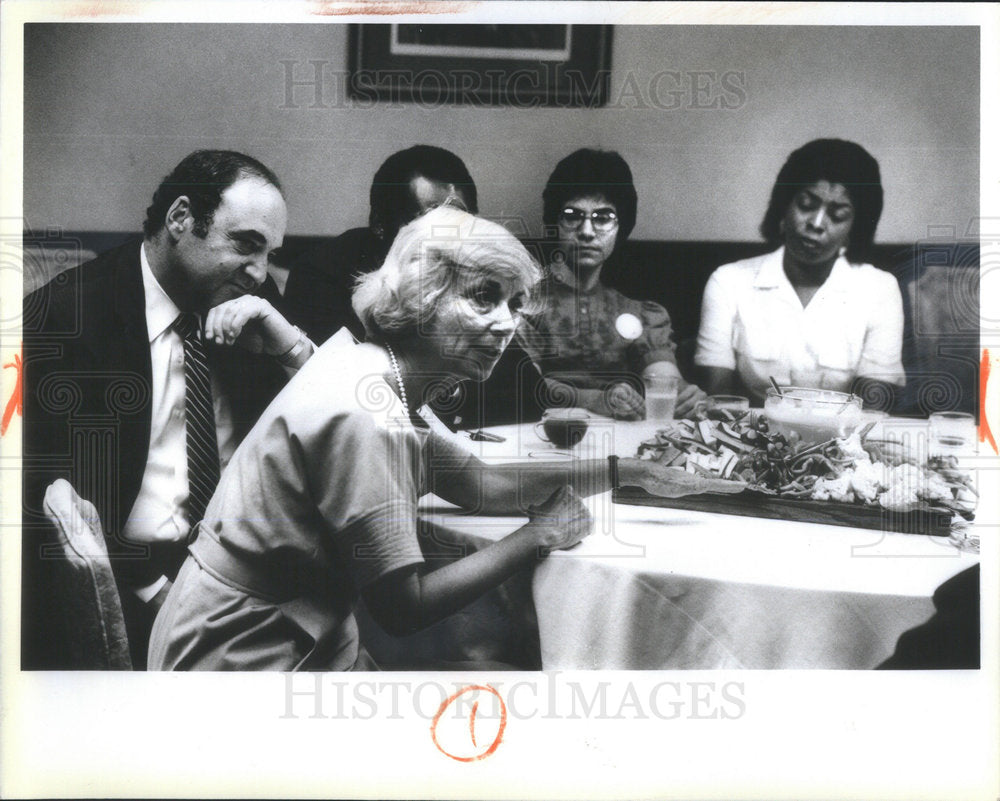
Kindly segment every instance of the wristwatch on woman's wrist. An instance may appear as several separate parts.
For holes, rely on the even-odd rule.
[[[607,456],[609,469],[609,479],[610,487],[612,491],[619,488],[619,457],[616,455]]]

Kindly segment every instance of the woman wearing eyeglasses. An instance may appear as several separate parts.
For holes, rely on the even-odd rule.
[[[524,321],[518,337],[543,375],[548,396],[546,405],[576,406],[619,419],[634,420],[644,417],[641,375],[648,373],[679,376],[674,355],[670,319],[665,309],[657,303],[632,299],[601,283],[601,273],[606,261],[624,244],[636,221],[637,197],[630,168],[618,152],[580,149],[558,163],[543,192],[545,226],[555,231],[558,243],[540,287],[546,310]],[[681,381],[675,416],[686,416],[704,395],[696,386]]]

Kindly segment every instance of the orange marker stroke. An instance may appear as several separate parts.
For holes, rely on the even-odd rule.
[[[487,685],[470,685],[462,688],[446,699],[440,706],[432,721],[431,728],[432,741],[441,753],[459,762],[472,762],[484,759],[494,753],[502,741],[507,719],[507,710],[502,698],[495,688]],[[496,735],[491,744],[482,752],[469,757],[455,755],[444,748],[438,740],[437,729],[439,722],[447,710],[463,693],[481,691],[490,693],[496,697],[500,705],[500,724]],[[479,704],[478,700],[472,707],[469,720],[470,735],[473,746],[478,748],[475,733],[475,723]]]
[[[979,405],[980,414],[979,427],[979,442],[989,442],[995,453],[998,452],[997,444],[989,423],[989,418],[987,414],[987,388],[991,367],[989,350],[984,348],[980,366],[980,382]]]
[[[23,413],[23,364],[22,360],[23,346],[22,342],[21,351],[14,355],[14,362],[5,364],[3,368],[14,367],[17,372],[16,383],[12,394],[6,405],[0,425],[0,436],[5,435],[15,412],[20,417]]]

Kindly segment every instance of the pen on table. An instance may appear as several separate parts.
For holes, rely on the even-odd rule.
[[[480,430],[469,433],[469,437],[474,441],[505,442],[506,438],[501,436]]]

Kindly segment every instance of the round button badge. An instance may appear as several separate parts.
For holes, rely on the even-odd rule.
[[[615,327],[618,332],[624,339],[631,340],[635,340],[642,334],[643,328],[642,324],[639,318],[630,313],[624,313],[619,315],[615,322]]]

